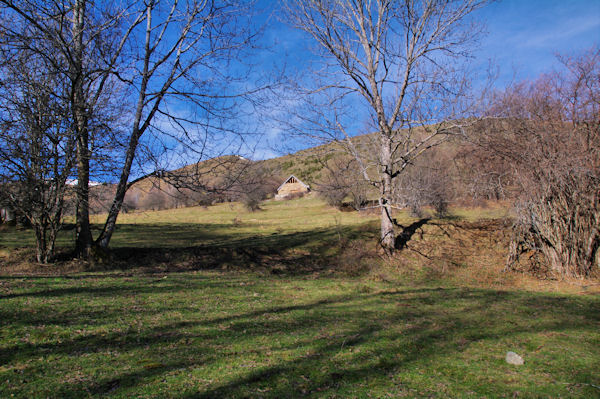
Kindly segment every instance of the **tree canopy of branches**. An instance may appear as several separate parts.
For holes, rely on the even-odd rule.
[[[490,116],[482,126],[479,144],[501,156],[511,165],[514,180],[522,192],[516,203],[517,218],[507,266],[514,269],[523,253],[541,254],[552,273],[564,276],[586,277],[600,266],[600,49],[594,48],[575,58],[564,57],[560,59],[563,67],[560,71],[543,76],[532,82],[520,83],[497,95],[491,107]]]
[[[370,186],[367,185],[360,173],[360,170],[355,159],[347,154],[340,155],[335,153],[331,153],[319,160],[323,169],[315,191],[331,206],[340,209],[343,207],[345,198],[350,196],[352,207],[356,210],[360,210],[367,202]]]
[[[89,192],[90,164],[96,174],[107,165],[102,165],[102,160],[112,161],[115,157],[115,149],[119,147],[120,141],[114,133],[118,131],[121,101],[117,98],[126,97],[116,73],[122,69],[120,54],[125,47],[128,30],[122,31],[121,22],[129,12],[127,8],[109,7],[107,3],[78,0],[62,2],[48,2],[33,0],[2,0],[2,28],[5,33],[5,48],[12,53],[24,52],[35,58],[44,60],[47,70],[56,77],[55,82],[63,88],[62,98],[65,104],[65,112],[62,116],[67,117],[71,133],[76,141],[76,172],[78,183],[76,191],[76,248],[80,255],[86,255],[92,238],[89,222]]]
[[[71,128],[76,141],[76,167],[78,182],[76,212],[76,253],[82,257],[88,257],[93,246],[108,247],[127,191],[136,180],[130,177],[150,172],[157,177],[173,151],[182,162],[193,162],[221,151],[232,151],[230,143],[241,143],[244,129],[235,123],[243,113],[240,101],[249,100],[251,94],[259,91],[259,86],[248,80],[249,67],[243,64],[245,51],[252,47],[259,28],[252,22],[253,4],[226,0],[136,1],[114,4],[84,0],[58,2],[0,0],[3,14],[2,22],[7,46],[16,51],[26,48],[30,53],[46,60],[64,84]],[[94,243],[89,222],[90,203],[89,179],[95,173],[107,178],[116,174],[118,182],[105,224]]]
[[[64,100],[64,83],[45,59],[25,49],[14,53],[2,45],[2,54],[0,96],[0,202],[17,211],[28,219],[34,230],[37,244],[37,262],[47,263],[53,256],[56,237],[60,227],[67,179],[72,172],[74,161],[75,140],[69,121],[67,104]]]
[[[339,141],[356,160],[363,178],[378,189],[381,212],[381,243],[387,254],[395,250],[395,224],[392,215],[394,182],[413,161],[428,149],[441,143],[447,135],[458,131],[461,126],[456,121],[465,116],[469,80],[464,68],[465,61],[480,30],[470,19],[470,15],[486,2],[478,0],[444,1],[330,0],[301,0],[286,2],[287,15],[293,24],[310,35],[318,45],[323,63],[321,68],[312,73],[308,87],[304,88],[308,101],[293,120],[299,133],[319,138]],[[366,121],[360,128],[373,133],[358,140],[351,139],[357,132],[357,118]]]
[[[134,30],[139,24],[142,30],[136,37],[143,38],[142,45],[134,48],[131,69],[133,73],[126,79],[138,96],[133,105],[134,113],[123,164],[113,203],[102,231],[96,242],[103,247],[108,247],[127,190],[131,185],[129,178],[140,141],[144,134],[148,134],[158,141],[161,149],[175,148],[179,155],[189,152],[200,158],[208,151],[209,141],[218,141],[226,134],[234,134],[235,129],[228,123],[236,119],[231,117],[232,113],[241,114],[236,99],[247,98],[249,91],[242,86],[236,93],[227,88],[238,83],[247,75],[237,72],[234,63],[242,58],[246,49],[251,46],[256,33],[250,23],[251,3],[243,4],[233,1],[203,1],[189,0],[168,4],[158,1],[149,1],[127,25]],[[190,112],[179,112],[172,110],[184,102],[189,105]]]
[[[240,201],[250,211],[254,212],[260,210],[260,205],[270,194],[274,194],[280,182],[274,177],[272,171],[265,168],[262,162],[255,162],[247,161],[238,164],[239,174],[229,176],[229,183],[225,185],[228,189],[224,191],[229,200]]]
[[[407,206],[412,216],[419,217],[423,216],[423,207],[428,205],[433,207],[437,216],[442,217],[447,216],[449,203],[453,198],[453,179],[451,175],[452,163],[450,158],[452,155],[448,149],[442,146],[434,150],[429,152],[414,162],[398,180],[397,184],[395,184],[393,193],[395,202]]]

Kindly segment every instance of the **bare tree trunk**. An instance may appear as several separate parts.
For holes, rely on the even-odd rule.
[[[86,102],[83,89],[83,35],[86,0],[76,0],[73,11],[73,27],[72,25],[74,47],[71,68],[73,91],[72,95],[73,119],[77,136],[77,164],[78,178],[77,197],[76,230],[77,237],[75,250],[77,257],[87,259],[93,242],[89,219],[89,163],[90,159],[89,148],[89,133],[87,127]]]
[[[382,179],[380,204],[381,208],[381,244],[385,252],[391,255],[395,249],[395,233],[390,200],[392,189],[392,180],[390,172],[392,167],[392,161],[389,141],[383,138],[380,153],[381,151],[381,162],[382,168],[381,175]]]
[[[78,174],[78,184],[76,192],[77,196],[76,225],[76,245],[75,250],[77,256],[84,259],[88,258],[92,243],[92,237],[89,219],[89,168],[88,141],[87,133],[79,137],[77,141],[77,154],[78,160],[77,164]]]
[[[47,259],[46,258],[46,241],[44,235],[44,230],[42,226],[36,224],[34,227],[36,238],[36,244],[37,242],[36,251],[36,258],[38,263],[46,263]]]
[[[395,234],[394,225],[391,213],[392,210],[390,204],[384,199],[386,198],[381,198],[380,202],[381,203],[381,244],[386,254],[391,255],[395,248]]]
[[[123,202],[128,186],[128,182],[132,165],[140,138],[149,125],[149,123],[159,106],[164,95],[164,91],[158,96],[148,116],[140,129],[140,123],[142,116],[147,93],[148,83],[152,75],[150,71],[150,59],[153,51],[151,47],[152,19],[152,5],[148,4],[146,10],[146,31],[144,49],[144,64],[141,82],[132,132],[130,138],[125,160],[116,192],[103,229],[97,241],[100,247],[104,248],[108,247],[113,233],[115,229],[117,219],[122,207]],[[171,78],[175,69],[171,68]]]
[[[132,165],[140,135],[139,129],[135,129],[135,131],[131,138],[126,158],[116,192],[103,229],[97,240],[98,245],[103,248],[108,248],[112,235],[115,229],[118,216],[121,210],[125,195],[128,188],[128,181]],[[139,111],[141,114],[141,109]]]

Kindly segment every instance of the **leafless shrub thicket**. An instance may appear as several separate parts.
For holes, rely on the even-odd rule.
[[[269,170],[265,169],[261,163],[254,163],[246,167],[243,171],[232,183],[227,191],[227,196],[230,200],[239,201],[250,211],[254,212],[260,210],[260,205],[262,201],[275,192],[280,182],[273,177]]]
[[[456,197],[471,203],[478,203],[489,200],[494,201],[512,199],[518,194],[515,189],[511,165],[500,153],[464,140],[454,157],[454,167],[451,171],[456,176],[455,187]]]
[[[322,168],[322,176],[320,180],[317,184],[316,190],[319,196],[330,206],[340,209],[345,205],[344,200],[349,196],[351,200],[351,205],[355,210],[359,210],[364,207],[368,200],[369,188],[360,172],[360,168],[355,159],[345,156],[336,156],[323,159],[321,163]]]
[[[343,160],[334,159],[336,160],[324,161],[322,162],[323,170],[321,178],[317,185],[316,190],[317,194],[330,206],[338,209],[342,208],[345,197],[346,198],[350,191],[352,183],[352,173],[348,166],[348,163]]]
[[[510,164],[513,179],[521,192],[516,202],[517,217],[506,268],[516,268],[520,259],[525,253],[542,255],[551,273],[566,276],[586,277],[598,270],[600,261],[600,51],[596,47],[577,58],[561,58],[563,68],[558,72],[543,76],[533,82],[521,83],[497,95],[491,108],[490,117],[482,124],[479,145],[502,156]]]
[[[295,199],[302,198],[307,194],[304,192],[296,192],[286,195],[285,198],[286,200],[290,200]]]
[[[327,181],[319,187],[318,195],[330,206],[339,209],[343,207],[344,200],[348,194],[347,189],[343,186],[338,186]]]
[[[415,165],[408,168],[404,175],[399,178],[393,192],[394,198],[397,203],[407,206],[412,216],[420,218],[423,214],[423,206],[430,206],[434,209],[437,217],[443,217],[448,215],[448,208],[450,203],[454,198],[453,192],[455,188],[451,171],[451,161],[443,150],[438,148],[417,160]]]

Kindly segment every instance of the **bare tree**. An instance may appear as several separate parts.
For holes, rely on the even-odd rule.
[[[312,85],[306,89],[310,101],[293,120],[298,130],[313,137],[337,140],[355,157],[364,179],[377,188],[381,210],[381,244],[388,254],[395,250],[395,226],[391,211],[395,205],[392,196],[394,182],[413,161],[428,149],[441,143],[448,134],[459,132],[462,123],[456,121],[464,117],[469,83],[463,64],[480,30],[468,17],[486,2],[481,0],[441,1],[403,1],[303,0],[286,2],[286,10],[289,18],[296,27],[308,33],[318,44],[324,65],[312,73]],[[351,139],[357,132],[357,119],[361,118],[367,121],[361,128],[375,132],[357,139]]]
[[[235,1],[202,1],[190,0],[168,4],[160,1],[147,1],[138,15],[129,23],[132,30],[143,20],[143,31],[133,33],[135,37],[142,40],[140,45],[133,48],[131,74],[125,79],[137,95],[127,146],[114,199],[104,226],[96,242],[104,248],[109,245],[127,190],[135,181],[129,181],[134,162],[140,151],[140,143],[144,135],[150,135],[148,149],[152,152],[157,146],[167,151],[171,146],[181,155],[187,151],[200,159],[210,151],[210,140],[217,141],[226,135],[235,133],[228,123],[234,120],[232,112],[240,113],[237,102],[258,89],[248,89],[240,83],[240,78],[231,65],[240,60],[244,52],[252,43],[256,33],[250,23],[251,3],[241,4]],[[186,168],[181,171],[185,178],[181,178],[175,173],[160,173],[161,177],[181,188],[192,188],[191,179],[196,178],[193,168]],[[185,112],[175,111],[179,107],[187,108]],[[239,90],[230,90],[237,85]],[[196,187],[201,186],[196,180]]]
[[[332,152],[318,158],[322,171],[320,181],[317,182],[317,186],[315,190],[329,205],[340,209],[343,207],[346,197],[350,196],[352,207],[356,210],[360,210],[366,203],[368,199],[370,188],[365,182],[355,159],[344,153]]]
[[[111,133],[116,126],[112,97],[119,85],[118,75],[122,66],[121,55],[132,29],[122,29],[121,20],[130,15],[128,7],[105,7],[101,4],[84,0],[76,0],[61,2],[46,2],[35,0],[0,0],[4,17],[2,23],[8,45],[15,51],[27,50],[31,54],[43,59],[65,85],[64,98],[69,106],[69,115],[72,134],[76,137],[77,173],[78,183],[76,193],[76,251],[79,256],[86,257],[93,241],[89,223],[89,193],[90,163],[98,163],[102,157],[103,145],[108,145],[109,153],[117,141]],[[104,152],[104,158],[113,159]],[[142,22],[138,17],[136,24]]]
[[[448,154],[448,148],[441,146],[425,154],[408,167],[403,175],[398,178],[393,191],[394,202],[404,205],[409,208],[410,214],[415,217],[423,217],[423,206],[431,206],[435,212],[436,216],[441,217],[447,216],[449,204],[453,197],[453,188],[452,163],[451,158],[453,154]]]
[[[600,266],[600,166],[600,50],[594,48],[575,58],[561,58],[564,67],[560,71],[541,77],[532,83],[524,82],[497,94],[490,111],[490,117],[481,125],[479,143],[501,155],[511,167],[514,181],[522,191],[516,203],[516,219],[508,263],[508,268],[514,268],[523,252],[541,253],[553,274],[583,277],[588,276]]]
[[[245,129],[233,124],[244,112],[238,101],[249,99],[249,94],[259,91],[255,82],[245,82],[244,50],[250,48],[259,29],[252,20],[253,2],[187,0],[170,2],[157,0],[114,4],[75,0],[57,3],[34,0],[0,0],[6,17],[3,21],[6,35],[16,48],[27,48],[49,61],[68,84],[71,123],[77,142],[77,230],[76,253],[87,258],[94,243],[89,224],[89,180],[92,173],[108,175],[115,170],[120,175],[105,225],[96,241],[100,247],[108,247],[128,188],[141,178],[129,179],[132,174],[139,176],[153,170],[151,175],[164,177],[161,165],[168,164],[169,153],[174,152],[184,162],[192,162],[241,145],[242,138],[224,140],[224,136],[244,133]],[[24,32],[14,28],[21,26],[28,26]],[[173,172],[167,176],[177,179]]]
[[[511,165],[505,159],[496,149],[467,141],[463,141],[460,150],[455,154],[454,161],[456,165],[457,178],[459,179],[459,187],[457,189],[462,197],[471,201],[490,200],[502,200],[515,198],[515,186],[513,182]]]
[[[317,194],[330,206],[338,209],[342,209],[344,201],[348,194],[348,189],[345,185],[341,184],[338,179],[333,179],[331,175],[328,174],[321,182],[318,187]]]
[[[231,173],[225,176],[225,181],[219,184],[223,187],[227,187],[224,193],[229,200],[236,201],[240,201],[248,210],[253,212],[260,210],[260,205],[269,195],[274,193],[280,183],[273,175],[271,171],[265,168],[263,162],[254,162],[248,160],[238,163],[233,167],[239,170],[235,173]]]
[[[37,246],[37,262],[48,263],[53,256],[56,237],[61,226],[65,193],[67,189],[66,180],[73,171],[75,150],[75,137],[72,132],[68,117],[68,105],[64,100],[64,85],[56,71],[43,59],[36,54],[24,49],[16,52],[2,45],[2,63],[0,67],[0,168],[0,202],[17,211],[26,218],[34,229]]]
[[[343,202],[348,195],[352,184],[349,169],[351,163],[344,158],[340,157],[330,158],[326,156],[321,159],[318,158],[319,162],[323,169],[321,177],[317,183],[315,190],[319,196],[330,206],[340,209],[343,207]]]

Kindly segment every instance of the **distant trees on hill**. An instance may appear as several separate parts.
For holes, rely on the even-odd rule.
[[[123,212],[170,209],[191,206],[209,206],[217,203],[239,201],[252,211],[258,210],[262,201],[274,193],[280,182],[279,175],[269,168],[265,168],[263,162],[254,162],[240,159],[236,162],[232,160],[211,160],[206,162],[210,165],[203,166],[204,172],[190,172],[190,176],[185,176],[186,171],[165,172],[161,178],[155,177],[149,177],[140,181],[128,190],[125,196],[123,207]],[[105,213],[110,209],[116,188],[115,185],[106,185],[92,187],[90,191],[90,212],[95,213]],[[197,180],[198,175],[204,176],[205,180]]]

